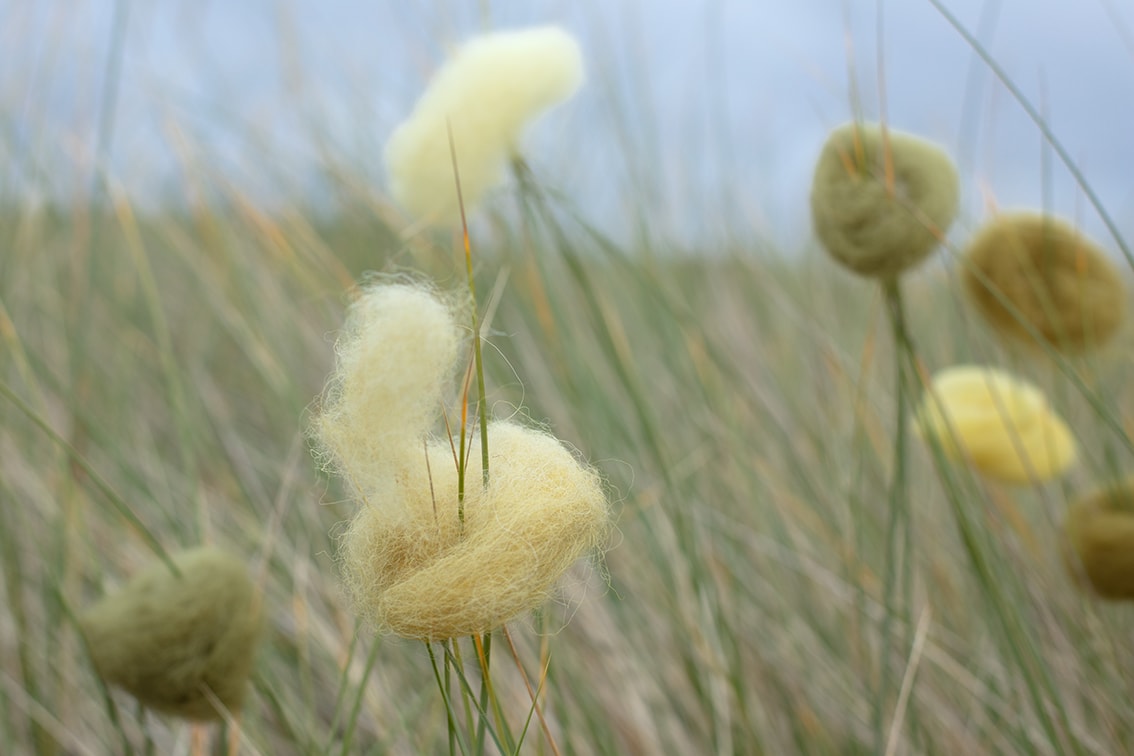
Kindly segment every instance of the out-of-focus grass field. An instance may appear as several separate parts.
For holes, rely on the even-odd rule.
[[[914,447],[909,511],[913,519],[910,603],[893,632],[904,641],[880,660],[892,413],[891,349],[876,289],[839,271],[814,249],[788,260],[770,250],[740,248],[709,258],[604,246],[566,221],[563,236],[497,225],[475,245],[480,290],[491,314],[486,361],[493,409],[499,416],[520,403],[604,470],[619,514],[619,534],[605,560],[610,583],[582,571],[567,583],[570,622],[552,608],[542,637],[531,620],[512,626],[532,676],[545,643],[552,663],[544,692],[548,720],[563,753],[855,753],[874,749],[879,666],[884,660],[893,679],[881,711],[900,751],[936,753],[1120,753],[1132,748],[1130,613],[1092,601],[1073,588],[1060,563],[1057,529],[1067,493],[1105,471],[1105,453],[1126,454],[1060,372],[1000,350],[967,315],[950,271],[950,252],[907,282],[913,330],[929,367],[973,360],[1015,364],[1048,388],[1077,431],[1085,458],[1068,483],[1030,491],[961,481],[963,513],[982,535],[966,547],[927,452]],[[335,576],[333,532],[351,513],[340,488],[317,473],[303,437],[307,414],[328,373],[349,287],[368,270],[417,270],[459,287],[456,245],[401,242],[367,211],[316,225],[300,211],[263,215],[247,206],[180,217],[135,217],[122,205],[95,215],[8,211],[0,225],[0,355],[3,384],[36,415],[34,422],[7,397],[0,404],[0,482],[5,610],[0,613],[0,740],[16,752],[111,753],[150,742],[157,753],[185,753],[191,743],[184,723],[136,713],[128,698],[115,695],[121,721],[114,724],[69,615],[154,557],[99,487],[105,482],[169,550],[207,540],[247,556],[265,595],[271,622],[242,726],[247,753],[336,753],[356,691],[364,685],[353,742],[359,753],[432,753],[446,750],[443,708],[421,644],[358,633]],[[1109,356],[1080,367],[1126,426],[1131,412],[1123,353],[1128,339]],[[517,727],[527,714],[526,694],[507,655],[496,655],[502,697]],[[81,456],[82,465],[37,423],[46,424]],[[365,662],[377,644],[374,670],[364,679]],[[534,730],[525,747],[540,752]]]
[[[604,472],[619,528],[599,570],[580,568],[566,578],[561,602],[510,626],[529,679],[551,658],[541,704],[562,754],[744,753],[1115,754],[1134,751],[1134,619],[1128,606],[1104,605],[1075,588],[1061,561],[1061,514],[1074,494],[1131,467],[1130,328],[1103,353],[1062,365],[998,345],[967,308],[956,281],[958,249],[952,243],[904,284],[912,331],[926,372],[968,361],[1007,366],[1042,386],[1079,438],[1081,461],[1066,479],[1035,488],[1011,488],[978,480],[960,468],[937,469],[929,451],[910,439],[907,556],[887,559],[895,417],[894,352],[878,287],[844,273],[815,248],[779,250],[740,240],[711,250],[678,248],[655,236],[616,244],[563,208],[524,216],[507,195],[474,226],[473,253],[486,332],[489,399],[496,417],[521,411],[549,427]],[[415,272],[450,290],[465,286],[458,238],[403,233],[387,201],[360,191],[332,215],[299,206],[265,211],[239,195],[178,213],[139,213],[121,196],[64,209],[12,203],[0,215],[0,752],[17,754],[189,753],[202,750],[199,733],[180,721],[140,712],[127,696],[101,688],[79,638],[73,615],[156,557],[123,505],[168,551],[208,541],[245,557],[264,595],[269,624],[240,726],[240,753],[447,753],[444,707],[423,646],[358,628],[337,580],[334,537],[354,507],[340,484],[317,471],[304,436],[311,411],[332,366],[334,341],[354,286],[374,273]],[[514,663],[500,644],[493,658],[495,684],[514,732],[522,728],[531,703]],[[533,724],[523,752],[553,752]],[[961,244],[979,219],[962,218],[952,234]],[[218,754],[227,734],[211,733]]]

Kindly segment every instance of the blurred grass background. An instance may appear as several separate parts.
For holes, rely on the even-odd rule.
[[[492,409],[499,416],[521,410],[552,429],[604,471],[619,518],[619,532],[599,574],[581,568],[566,581],[564,602],[512,627],[530,677],[546,645],[552,661],[544,695],[550,726],[563,753],[925,753],[1122,753],[1134,750],[1132,618],[1127,607],[1103,606],[1076,590],[1062,567],[1058,527],[1069,496],[1129,464],[1129,328],[1107,353],[1072,365],[1124,434],[1118,434],[1060,369],[996,345],[966,311],[954,277],[956,250],[950,247],[906,283],[912,330],[928,370],[966,361],[1008,365],[1044,387],[1077,432],[1083,460],[1066,482],[1032,490],[1003,488],[958,472],[943,482],[926,450],[913,448],[910,490],[911,550],[900,568],[910,587],[896,646],[884,650],[886,548],[893,416],[893,353],[878,290],[837,270],[817,249],[774,249],[738,233],[705,250],[656,234],[646,202],[627,226],[641,230],[632,242],[613,242],[562,199],[538,211],[511,208],[506,194],[473,229],[477,284],[490,315],[486,356]],[[122,513],[123,503],[166,549],[212,541],[246,556],[264,592],[271,624],[243,721],[243,753],[338,753],[353,727],[353,753],[446,753],[445,713],[422,647],[357,629],[336,578],[334,534],[352,511],[342,490],[315,470],[304,436],[309,406],[323,388],[351,287],[372,272],[421,271],[449,289],[463,285],[456,239],[403,234],[404,220],[342,165],[327,166],[337,195],[333,212],[283,203],[267,211],[198,165],[185,209],[142,213],[112,187],[86,206],[12,202],[0,211],[0,519],[4,599],[0,617],[0,741],[17,753],[188,753],[196,747],[184,723],[138,713],[124,695],[111,708],[83,652],[71,615],[154,557],[143,534]],[[510,660],[501,652],[493,662],[508,715],[518,729],[529,709],[526,691]],[[900,682],[879,701],[879,669]],[[550,752],[534,732],[524,751]]]
[[[582,572],[568,583],[571,622],[549,608],[551,672],[545,704],[564,753],[852,753],[872,750],[889,465],[890,351],[877,294],[812,251],[789,260],[772,250],[738,248],[712,257],[611,248],[571,222],[525,235],[503,220],[476,248],[480,291],[497,291],[486,358],[495,413],[521,405],[602,468],[617,504],[620,533],[606,560],[610,586]],[[419,645],[356,631],[335,576],[333,532],[351,511],[336,485],[317,475],[303,439],[306,411],[327,376],[348,286],[368,270],[420,270],[458,286],[456,252],[445,241],[404,243],[367,212],[313,224],[301,211],[264,215],[238,204],[221,212],[135,218],[126,206],[85,216],[48,210],[5,214],[0,292],[4,385],[71,445],[168,549],[211,540],[248,556],[268,600],[271,628],[244,723],[248,743],[261,753],[311,753],[335,741],[335,692],[363,684],[365,659],[379,645],[354,734],[360,752],[426,753],[444,750],[443,710]],[[987,535],[977,547],[1007,605],[990,606],[986,579],[973,569],[927,454],[917,449],[911,487],[913,616],[923,620],[924,639],[911,662],[909,647],[884,660],[900,679],[908,665],[918,664],[897,742],[909,753],[1120,753],[1132,745],[1130,613],[1089,601],[1073,588],[1060,563],[1057,526],[1067,493],[1056,484],[1034,492],[969,483],[962,504]],[[109,753],[151,737],[159,753],[185,752],[184,725],[124,710],[122,725],[113,725],[68,615],[153,557],[145,544],[65,449],[8,400],[0,404],[0,466],[6,611],[0,617],[0,740],[31,751],[34,724],[65,753]],[[1009,360],[965,316],[948,269],[935,265],[909,282],[913,326],[928,364]],[[1070,416],[1086,452],[1068,490],[1103,472],[1106,431],[1083,399],[1064,387],[1060,409]],[[1125,366],[1110,360],[1083,368],[1111,399],[1124,426],[1131,416]],[[1035,647],[1045,713],[1035,709],[1012,647],[1022,641]],[[526,715],[525,693],[505,656],[496,660],[512,716]],[[523,658],[534,666],[542,638],[528,621],[517,623]],[[1034,366],[1026,372],[1052,390],[1062,379]],[[1003,631],[998,610],[1018,618],[1022,637]],[[1054,742],[1039,720],[1061,712]]]

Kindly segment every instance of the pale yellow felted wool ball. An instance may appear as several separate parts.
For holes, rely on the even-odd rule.
[[[863,276],[889,280],[921,262],[938,244],[955,217],[959,203],[959,180],[953,161],[939,146],[912,135],[890,129],[885,137],[880,125],[848,123],[834,130],[823,147],[814,174],[810,200],[814,229],[825,250],[842,265]],[[886,185],[885,158],[888,149],[893,171],[893,192]]]
[[[262,631],[262,611],[259,597],[242,561],[211,546],[187,550],[172,557],[181,575],[176,577],[164,562],[154,563],[135,576],[118,592],[100,600],[80,617],[80,624],[94,667],[104,680],[129,692],[148,708],[193,720],[212,720],[241,710],[257,644]],[[220,710],[213,704],[213,697],[219,701]]]
[[[1069,428],[1054,412],[1038,388],[1003,371],[971,366],[958,366],[943,371],[935,376],[917,411],[915,425],[919,434],[928,441],[940,444],[944,452],[952,458],[969,462],[981,473],[1006,482],[1018,484],[1048,480],[1065,472],[1076,460],[1076,445]]]
[[[389,498],[364,503],[342,538],[342,567],[356,610],[379,629],[406,637],[433,640],[486,633],[547,601],[555,582],[578,558],[602,545],[610,529],[609,509],[597,473],[579,462],[554,436],[499,420],[489,426],[490,474],[488,488],[482,488],[479,465],[471,465],[464,501],[464,524],[458,520],[457,478],[448,441],[430,441],[428,466],[421,447],[406,449],[396,472],[397,486]],[[474,442],[469,459],[479,460],[479,444]]]
[[[473,38],[461,46],[432,79],[407,120],[396,128],[384,149],[393,197],[418,219],[443,223],[460,219],[449,134],[451,130],[465,206],[471,208],[502,178],[507,161],[513,156],[525,128],[543,112],[571,97],[581,87],[584,77],[582,53],[576,40],[566,31],[554,26],[496,31]]]
[[[988,222],[970,243],[963,261],[962,278],[967,294],[988,323],[1000,334],[1035,346],[1035,335],[1053,347],[1075,353],[1103,344],[1116,333],[1124,318],[1126,292],[1119,273],[1097,246],[1070,225],[1059,219],[1030,212],[1003,213]]]
[[[1078,498],[1072,503],[1066,517],[1064,529],[1069,549],[1065,554],[1068,569],[1075,578],[1083,580],[1102,598],[1128,600],[1134,599],[1134,480],[1128,479],[1112,485],[1101,487]]]

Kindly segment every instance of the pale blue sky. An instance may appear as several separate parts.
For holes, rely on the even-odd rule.
[[[129,10],[110,176],[140,201],[183,200],[187,179],[182,167],[267,203],[306,195],[321,198],[320,166],[336,163],[379,192],[384,182],[380,157],[383,141],[409,108],[447,47],[483,27],[559,22],[580,37],[588,59],[589,83],[576,99],[535,126],[526,150],[542,177],[584,199],[584,207],[613,231],[634,201],[646,203],[661,230],[687,238],[714,238],[723,227],[793,247],[807,240],[806,196],[813,162],[827,130],[850,117],[846,45],[850,39],[865,113],[879,116],[877,9],[882,6],[888,118],[895,126],[939,140],[962,162],[967,224],[978,222],[986,193],[1006,207],[1044,203],[1042,144],[1038,131],[983,64],[972,69],[973,52],[926,0],[837,0],[677,2],[590,0],[351,2],[344,0],[132,0]],[[984,19],[996,21],[982,32],[990,50],[1050,121],[1126,234],[1134,231],[1134,7],[1128,0],[946,0],[948,7],[975,33]],[[68,196],[89,185],[115,0],[0,0],[0,188],[10,194]],[[1054,210],[1076,218],[1109,245],[1101,225],[1057,161],[1049,185]]]

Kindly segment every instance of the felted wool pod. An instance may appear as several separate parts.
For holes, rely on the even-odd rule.
[[[1101,597],[1116,600],[1134,600],[1134,480],[1129,478],[1113,485],[1101,487],[1079,497],[1071,504],[1064,523],[1066,542],[1065,560],[1071,575],[1079,581],[1083,581]]]
[[[813,226],[822,245],[835,260],[859,275],[887,280],[920,263],[938,244],[958,212],[959,182],[954,162],[939,146],[909,134],[889,129],[885,137],[880,125],[848,123],[834,130],[823,147],[814,174],[810,198]],[[893,172],[893,189],[887,188],[885,159],[888,148]]]
[[[148,708],[192,720],[212,720],[242,709],[247,682],[262,629],[262,611],[259,597],[242,561],[213,547],[200,547],[174,555],[173,560],[181,574],[176,577],[165,563],[159,562],[146,567],[117,592],[100,600],[80,616],[80,624],[95,669],[104,680],[129,692]],[[223,709],[219,711],[210,697],[214,695]]]
[[[452,137],[466,207],[472,208],[486,192],[501,181],[507,162],[515,152],[525,128],[545,111],[571,97],[582,86],[584,75],[582,52],[573,36],[555,25],[490,32],[465,42],[437,72],[407,118],[392,134],[384,149],[393,197],[418,219],[441,223],[459,220],[450,133]]]
[[[357,613],[380,631],[412,638],[437,640],[486,633],[548,600],[557,579],[580,557],[602,545],[611,527],[610,511],[597,471],[583,464],[553,436],[500,420],[487,424],[490,475],[485,486],[480,473],[480,439],[476,433],[464,453],[470,463],[461,496],[452,442],[432,437],[428,429],[443,412],[444,389],[459,357],[459,335],[448,307],[428,286],[378,285],[370,288],[352,313],[352,325],[339,343],[336,369],[312,429],[326,465],[349,481],[359,506],[340,541],[339,558],[344,579]]]
[[[463,338],[452,307],[429,288],[421,284],[386,281],[367,286],[351,307],[346,328],[336,343],[336,364],[312,427],[327,469],[344,474],[361,498],[369,497],[388,482],[390,475],[389,461],[400,448],[412,447],[420,449],[421,441],[438,415],[456,363]]]
[[[487,633],[547,600],[555,583],[578,558],[600,546],[610,531],[609,509],[597,473],[579,462],[554,436],[499,420],[489,425],[490,476],[487,488],[482,487],[478,467],[467,484],[463,503],[464,523],[458,519],[457,478],[448,441],[430,441],[428,465],[422,448],[410,449],[397,472],[398,486],[389,499],[364,503],[342,538],[341,557],[345,578],[357,612],[380,630],[406,637],[434,640]],[[479,459],[479,443],[474,443],[469,458]]]
[[[1077,456],[1074,438],[1063,420],[1055,414],[1038,388],[1003,371],[971,366],[957,366],[934,375],[931,390],[926,393],[915,415],[915,428],[923,439],[940,445],[946,455],[958,461],[966,461],[983,474],[1015,485],[1047,480],[1062,474],[1073,464]]]
[[[1075,354],[1107,342],[1118,330],[1124,319],[1126,292],[1118,272],[1099,247],[1061,219],[1030,212],[1015,212],[996,216],[982,228],[967,247],[961,273],[967,295],[990,326],[1000,335],[1035,346],[1037,337],[1056,348]]]

